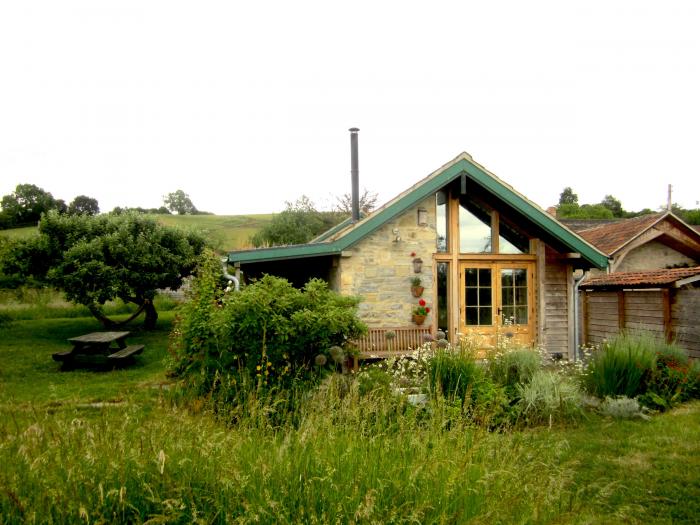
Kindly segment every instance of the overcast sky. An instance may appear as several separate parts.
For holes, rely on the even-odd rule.
[[[360,186],[378,193],[382,203],[464,151],[542,207],[556,204],[564,186],[572,186],[582,202],[599,202],[608,193],[621,200],[625,209],[657,208],[665,203],[668,183],[674,186],[674,201],[695,209],[700,199],[700,9],[699,1],[474,2],[290,1],[278,2],[78,1],[27,1],[4,1],[0,6],[0,195],[10,194],[18,183],[32,183],[69,202],[79,193],[97,198],[103,212],[118,206],[159,207],[165,194],[182,188],[198,208],[224,215],[278,211],[304,193],[323,208],[350,188],[349,127],[360,127]]]

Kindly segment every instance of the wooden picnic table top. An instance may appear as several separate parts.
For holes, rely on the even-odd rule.
[[[128,331],[123,331],[119,332],[113,331],[107,332],[95,332],[67,339],[70,342],[76,344],[106,344],[123,339],[131,333]]]

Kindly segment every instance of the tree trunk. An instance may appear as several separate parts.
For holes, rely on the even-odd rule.
[[[105,328],[110,328],[114,327],[116,323],[104,315],[99,307],[95,304],[90,304],[92,305],[87,305],[89,310],[94,317],[100,321]]]
[[[155,329],[158,316],[157,312],[155,308],[151,299],[144,299],[145,317],[144,326],[147,330],[151,330]]]

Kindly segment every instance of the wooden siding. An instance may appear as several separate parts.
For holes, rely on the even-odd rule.
[[[554,251],[547,247],[543,287],[544,319],[540,321],[543,325],[542,333],[544,338],[541,342],[546,350],[551,353],[561,353],[568,356],[570,348],[570,314],[569,283],[571,271],[569,267],[557,259]]]
[[[673,330],[672,335],[680,346],[686,349],[691,357],[700,359],[700,288],[685,289],[677,290],[671,306],[671,315]]]
[[[620,332],[620,324],[618,298],[618,292],[584,292],[583,299],[586,305],[583,309],[585,313],[585,317],[583,323],[584,341],[588,344],[600,344],[605,340],[615,336]]]
[[[700,288],[689,289],[608,291],[587,291],[582,294],[584,316],[583,321],[584,341],[589,344],[598,344],[617,335],[621,330],[650,332],[661,339],[675,340],[680,346],[686,349],[691,357],[700,358]]]

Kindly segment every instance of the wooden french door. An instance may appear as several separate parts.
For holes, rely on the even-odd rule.
[[[534,302],[534,263],[521,261],[513,262],[460,262],[460,334],[477,338],[479,346],[486,348],[495,346],[499,336],[509,338],[521,345],[531,346],[534,342],[535,313]]]

